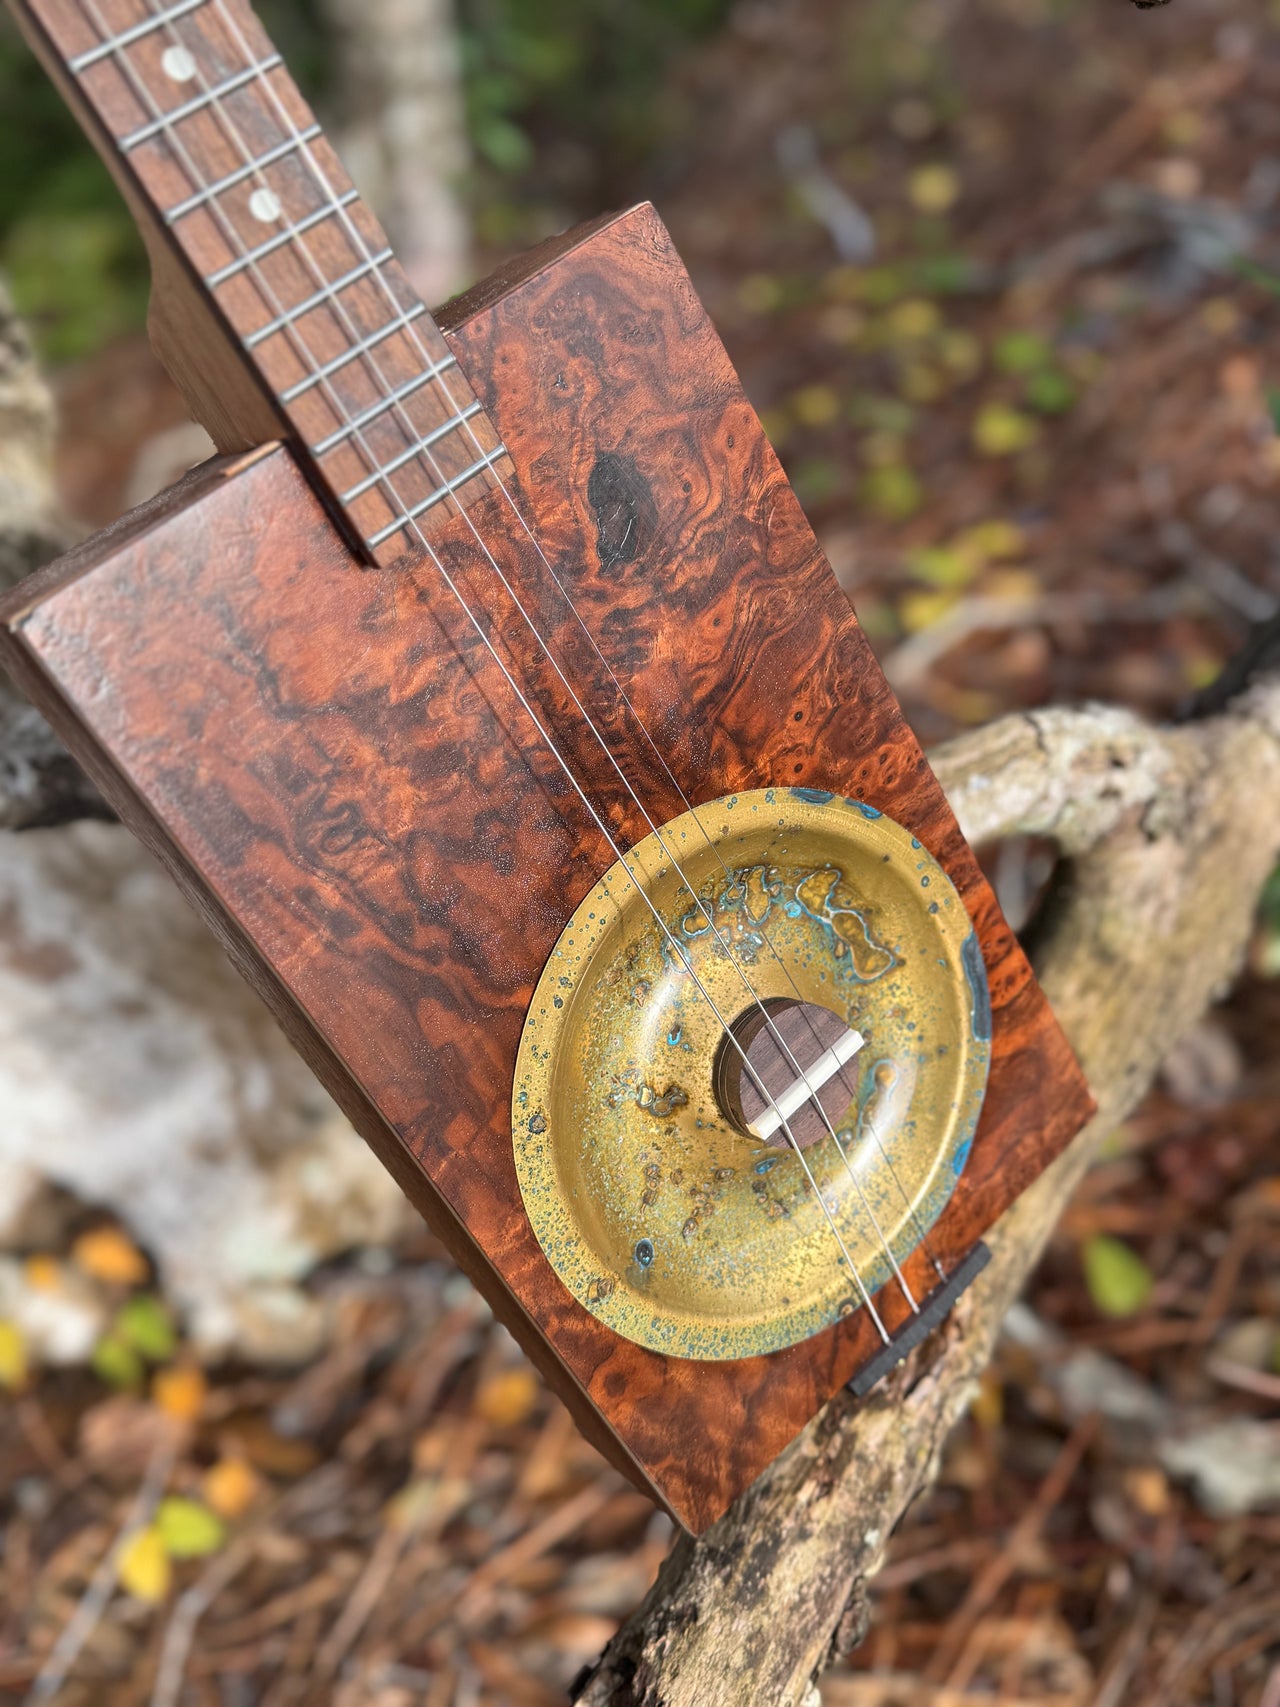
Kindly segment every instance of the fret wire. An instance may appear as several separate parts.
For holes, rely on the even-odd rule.
[[[859,1290],[882,1336],[887,1340],[888,1337],[871,1301],[870,1297],[862,1283],[857,1273],[857,1269],[847,1251],[824,1200],[813,1179],[803,1155],[791,1134],[784,1120],[783,1127],[796,1150],[802,1166],[810,1180],[810,1183],[817,1193],[819,1204],[831,1227],[833,1233],[844,1257],[849,1266]],[[463,608],[470,617],[472,622],[476,627],[482,638],[486,642],[507,679],[511,684],[521,702],[529,712],[536,726],[559,761],[567,776],[574,785],[576,790],[582,797],[584,802],[588,807],[592,816],[600,826],[606,835],[612,846],[612,838],[608,837],[608,833],[606,828],[595,812],[590,806],[590,802],[586,798],[576,780],[552,744],[546,736],[545,732],[535,714],[533,714],[532,710],[524,696],[514,682],[509,673],[498,658],[496,652],[493,652],[492,642],[488,638],[484,631],[477,622],[473,614],[463,601]],[[473,470],[468,471],[448,482],[444,490],[436,494],[434,498],[422,503],[415,507],[411,515],[419,515],[431,507],[432,503],[440,501],[448,493],[450,493],[474,474],[489,466],[502,455],[505,454],[504,448],[500,445],[493,451],[485,454],[478,463],[474,465]],[[881,1235],[881,1241],[885,1248],[891,1264],[901,1283],[909,1301],[913,1308],[918,1308],[915,1304],[898,1269],[898,1266],[891,1249],[884,1240],[882,1233]],[[413,531],[417,533],[424,546],[440,568],[446,582],[456,594],[456,589],[447,573],[440,564],[437,556],[431,549],[420,529],[415,525]],[[293,133],[293,140],[295,144],[305,144],[303,135],[297,131],[284,108],[278,97],[275,97],[282,113],[285,117],[290,129]],[[401,509],[404,509],[403,501],[396,492],[390,481],[384,479],[384,483],[388,491],[399,504]],[[752,1072],[751,1064],[747,1059],[745,1053],[740,1050],[743,1056],[744,1065],[754,1080],[757,1076]],[[382,285],[383,290],[389,294],[389,288],[385,280],[378,275],[380,284]],[[383,532],[376,536],[378,540],[389,536],[388,530],[383,530]],[[332,298],[336,310],[342,312],[340,303],[338,303],[336,298]],[[369,456],[368,447],[361,439],[361,445],[367,457]],[[384,384],[386,383],[385,379],[377,368],[375,363],[375,371],[378,372],[380,381]],[[301,247],[309,260],[311,259],[309,251],[305,245]],[[486,552],[494,566],[496,570],[498,567],[490,552]],[[403,321],[405,313],[403,308],[399,306],[399,313]],[[401,525],[395,523],[390,531],[396,531]],[[370,457],[371,464],[376,467],[377,466],[376,459]],[[264,86],[270,92],[274,94],[274,91],[270,91],[270,85],[264,82]],[[721,1017],[716,1009],[713,1001],[712,1004],[713,1010],[717,1012],[717,1017]],[[233,20],[228,17],[228,22],[235,28]],[[501,577],[501,569],[497,570],[505,585],[505,577]],[[475,439],[474,429],[471,429],[473,440]],[[483,547],[483,542],[479,540],[479,536],[477,532],[477,539]],[[412,519],[408,512],[406,512],[407,519]],[[242,44],[247,46],[244,42],[244,38],[240,37]],[[751,994],[749,982],[746,987]],[[819,1113],[824,1112],[819,1105]],[[461,506],[459,512],[465,515],[465,511],[461,511]],[[768,1098],[768,1093],[764,1092],[766,1099]],[[558,668],[557,669],[557,674],[562,674]],[[315,165],[314,158],[312,162],[314,169]],[[318,172],[324,182],[323,175]],[[410,423],[411,430],[417,430],[412,428],[412,423]],[[198,178],[198,173],[192,174]],[[721,1019],[722,1027],[724,1023],[722,1017]],[[510,502],[510,498],[508,493],[508,502]],[[363,242],[361,242],[361,247],[364,247]],[[423,349],[423,354],[426,354],[425,349]],[[431,459],[434,467],[434,459]],[[474,532],[474,524],[471,524]],[[759,1087],[763,1092],[763,1086]],[[330,191],[331,198],[332,200],[332,191]],[[660,918],[657,922],[661,924]],[[506,489],[503,486],[504,494]],[[220,210],[217,210],[215,205],[215,212]],[[175,144],[177,140],[175,136]],[[655,912],[655,920],[657,916]]]
[[[273,320],[240,340],[246,349],[251,350],[273,335],[291,325],[338,292],[366,277],[393,257],[393,250],[389,247],[370,257],[333,282],[326,281],[322,287],[300,303],[283,312]]]
[[[211,88],[158,118],[140,127],[120,140],[118,147],[126,153],[181,121],[193,115],[280,66],[283,62],[281,56],[277,53],[230,76],[221,84]]]
[[[290,229],[282,231],[206,277],[205,284],[211,289],[215,289],[248,266],[252,266],[291,241],[294,236],[312,228],[316,225],[333,216],[336,207],[325,205],[294,224]],[[344,195],[336,205],[345,207],[359,199],[359,192],[353,188]]]
[[[481,401],[477,400],[465,409],[451,416],[421,438],[412,446],[388,462],[382,463],[378,472],[372,473],[356,485],[340,494],[340,501],[345,504],[361,495],[380,480],[383,475],[392,473],[451,432],[457,430],[482,409]]]
[[[263,166],[308,143],[321,133],[317,122],[300,133],[289,120],[290,137],[278,147],[255,159],[248,159],[245,167],[212,185],[202,184],[199,192],[177,208],[168,210],[165,217],[171,224],[189,209],[209,200],[211,214],[222,227],[229,245],[234,249],[242,242],[238,232],[216,199],[230,183],[240,181],[256,172],[261,175]],[[114,55],[144,105],[149,105],[159,117],[158,104],[137,68],[132,65],[120,47],[112,43],[92,0],[79,0],[106,46],[106,52]],[[169,141],[182,168],[193,181],[201,183],[202,175],[181,138],[174,131]],[[295,325],[288,323],[285,329],[299,346],[304,364],[316,370],[315,357]],[[378,459],[358,430],[355,435],[359,448],[371,470],[378,467]],[[332,406],[339,417],[346,413],[341,400],[322,376],[317,376],[324,385]],[[259,285],[269,302],[279,310],[279,300],[268,281],[259,273]],[[248,156],[249,150],[236,132],[241,152]],[[160,20],[159,27],[172,29],[172,25]]]
[[[314,123],[305,130],[296,134],[259,157],[200,190],[180,203],[164,212],[164,220],[171,225],[191,212],[216,198],[254,174],[277,162],[321,135],[321,125]]]
[[[337,212],[352,233],[359,248],[365,251],[366,260],[338,282],[326,280],[306,245],[298,245],[316,276],[321,288],[303,303],[278,314],[272,323],[241,341],[248,350],[277,331],[284,331],[301,342],[309,365],[316,365],[305,342],[299,338],[296,321],[320,303],[330,301],[341,318],[350,325],[350,320],[336,293],[361,278],[373,273],[395,310],[395,320],[385,333],[376,334],[367,342],[376,343],[393,331],[410,324],[417,311],[426,312],[419,303],[408,311],[391,295],[386,281],[378,271],[392,256],[389,248],[376,256],[368,256],[367,248],[345,212],[345,204],[330,191],[328,212]],[[237,137],[237,144],[246,157],[245,166],[211,185],[203,185],[198,192],[168,211],[166,217],[171,224],[202,204],[208,203],[221,223],[229,223],[215,198],[273,161],[296,149],[306,149],[313,176],[319,179],[322,188],[328,189],[327,181],[307,146],[321,130],[318,124],[299,132],[263,73],[272,67],[254,64],[228,81],[235,88],[252,81],[258,81],[275,102],[291,133],[287,139],[265,155],[250,159],[242,138]],[[375,478],[363,488],[382,482],[394,495],[394,489],[386,478],[379,458],[373,454],[362,436],[361,427],[384,409],[399,407],[412,392],[440,377],[446,367],[457,365],[451,357],[429,365],[427,371],[404,386],[392,389],[372,411],[365,411],[341,432],[341,439],[356,438]],[[424,440],[417,427],[401,409],[409,431],[416,441],[409,455],[397,458],[397,467],[423,454],[426,446],[468,421],[480,409],[478,404],[460,416],[455,410],[441,431],[436,429]],[[494,451],[486,453],[466,472],[439,486],[430,499],[412,512],[416,516],[443,500],[506,452],[500,444]],[[204,88],[200,97],[185,105],[192,111],[211,106],[225,128],[233,128],[228,114],[218,108],[219,99],[230,90],[226,83],[215,88]],[[180,113],[159,114],[157,104],[143,84],[143,90],[157,115],[155,123],[144,128],[147,135],[171,132]],[[141,80],[117,49],[108,49],[115,52],[136,82]],[[228,19],[247,54],[250,50],[233,22]],[[434,479],[440,482],[442,472],[431,458]],[[358,352],[348,351],[336,365],[340,367],[345,359],[354,359]],[[311,383],[325,382],[325,374],[309,376]],[[185,156],[186,152],[174,132],[172,142]],[[290,221],[290,230],[284,234],[287,240],[298,233]],[[339,416],[346,413],[341,404],[334,399]],[[232,226],[233,248],[239,239]],[[426,352],[419,339],[414,338],[425,357]],[[386,382],[379,370],[375,370],[385,388]],[[242,265],[253,267],[254,263],[246,258]],[[395,495],[401,509],[405,508],[404,501]],[[199,170],[190,173],[199,182]]]
[[[405,325],[426,313],[425,305],[418,303],[401,319],[393,320],[329,360],[314,373],[279,394],[282,402],[289,404],[317,383],[361,355],[371,352],[374,347]],[[456,359],[448,355],[434,366],[438,373],[456,365]]]
[[[184,16],[206,4],[208,0],[178,0],[178,3],[159,13],[150,14],[146,19],[124,31],[99,43],[92,48],[68,60],[68,69],[77,76],[88,68],[176,19]]]
[[[349,437],[354,432],[358,432],[390,407],[395,406],[450,367],[456,365],[456,360],[449,356],[383,396],[322,441],[309,447],[315,456],[322,456]]]
[[[871,1214],[871,1218],[889,1259],[890,1264],[897,1279],[910,1306],[914,1311],[918,1311],[919,1307],[916,1302],[902,1274],[897,1261],[891,1248],[885,1240],[883,1234],[880,1230],[873,1211],[871,1210],[863,1192],[861,1186],[848,1161],[848,1159],[840,1145],[839,1141],[822,1105],[817,1103],[817,1109],[822,1118],[840,1153],[846,1169],[849,1173],[859,1191],[859,1195],[862,1199],[864,1208]],[[415,516],[420,515],[430,508],[436,503],[442,501],[445,496],[450,495],[461,485],[474,474],[480,472],[489,467],[505,453],[505,448],[500,442],[495,450],[487,453],[483,453],[477,463],[473,465],[472,469],[448,482],[431,498],[416,506],[412,511],[408,513],[410,519]],[[397,303],[390,291],[389,285],[381,273],[375,270],[375,278],[383,293],[391,304],[394,310],[396,310],[402,322],[407,323],[405,316],[405,311],[401,305]],[[855,1280],[857,1280],[865,1302],[867,1303],[873,1317],[882,1335],[886,1337],[883,1325],[880,1321],[870,1300],[857,1275],[856,1267],[852,1264],[852,1259],[848,1257],[848,1253],[844,1252],[845,1256],[854,1275]],[[492,555],[484,546],[477,529],[467,516],[464,508],[459,504],[458,508],[459,512],[468,523],[477,540],[488,556],[504,585],[507,585],[506,580]],[[296,135],[296,128],[287,111],[277,95],[272,91],[269,83],[264,83],[267,92],[273,96],[281,116],[290,129]],[[366,541],[372,548],[376,548],[377,545],[397,531],[404,531],[402,527],[398,524],[393,524],[391,528],[382,530],[381,532]],[[340,216],[346,225],[353,242],[363,249],[364,248],[367,255],[367,250],[362,239],[350,220],[343,212]],[[385,486],[387,491],[399,504],[402,511],[404,507],[403,501],[396,492],[394,487],[384,473],[380,482]],[[333,199],[333,195],[332,190],[313,156],[310,161],[313,170],[320,179],[324,187],[329,191],[330,199]],[[519,510],[512,500],[510,495],[502,481],[500,474],[498,477],[498,484],[505,497],[508,504],[512,509],[515,514],[519,517]],[[386,388],[387,382],[376,361],[371,355],[369,359],[379,382]],[[248,44],[235,25],[233,20],[228,15],[228,21],[239,37],[241,45],[248,54],[249,51]],[[806,1173],[808,1173],[808,1168],[800,1151],[784,1122],[783,1127],[794,1146],[803,1166],[805,1166]],[[415,425],[409,418],[402,408],[400,413],[405,422],[408,427],[411,434],[417,434],[417,429]],[[426,453],[436,479],[440,479],[441,474],[441,470],[434,458],[430,457],[429,453]],[[777,1036],[776,1029],[769,1020],[767,1012],[761,1006],[761,1011],[766,1021],[770,1026],[770,1030],[774,1032],[779,1042],[782,1042],[781,1038]],[[471,438],[477,449],[481,448],[479,440],[474,429],[468,426]],[[745,978],[739,967],[739,976],[743,978],[744,985],[749,994],[753,994],[749,981]],[[341,305],[334,298],[334,306],[336,311],[342,314],[343,318],[348,320],[348,326],[350,326],[350,322],[341,309]],[[530,540],[537,546],[532,534],[528,528],[527,523],[523,523],[522,516],[520,519]],[[836,1233],[837,1241],[840,1243],[842,1251],[844,1250],[843,1241],[840,1241],[838,1232],[836,1231],[834,1221],[831,1221],[832,1232]],[[388,398],[385,406],[395,406],[396,400],[393,392]],[[427,352],[420,339],[416,339],[423,357],[427,358]],[[549,562],[547,566],[550,573],[557,586],[563,591],[559,580],[550,569]],[[798,1071],[800,1071],[798,1061],[797,1063],[788,1048],[786,1052],[791,1059]],[[419,439],[419,454],[423,454],[426,449],[425,444]],[[418,534],[424,545],[426,544],[425,538],[415,524],[415,530]],[[524,613],[522,606],[517,597],[517,604],[525,616],[525,620],[528,621],[527,613]],[[555,666],[557,674],[564,680],[563,673],[558,666]],[[744,1063],[750,1073],[750,1064],[743,1055]],[[542,553],[539,546],[539,554],[546,563],[545,553]],[[628,784],[628,792],[632,794],[632,798],[635,798],[634,792]],[[818,1194],[820,1203],[822,1201],[820,1191]],[[304,244],[303,252],[308,253]],[[759,998],[756,996],[757,1005],[759,1005]],[[939,1267],[935,1258],[935,1267]],[[534,628],[535,637],[537,637],[537,632]],[[827,1219],[831,1220],[829,1214]],[[598,645],[596,649],[599,653]],[[569,685],[566,680],[565,685]],[[823,1204],[825,1214],[825,1204]],[[432,553],[433,558],[436,555]],[[810,1178],[812,1184],[812,1176]]]
[[[368,542],[372,548],[406,528],[406,523],[411,522],[451,495],[506,454],[505,445],[499,444],[492,451],[486,452],[470,466],[446,481],[427,498],[406,509],[400,499],[404,513],[401,518],[369,537]]]
[[[415,315],[408,313],[392,293],[386,279],[379,269],[375,269],[372,277],[396,315],[399,326],[407,326]],[[285,104],[269,82],[263,79],[263,92],[274,102],[281,119],[296,139],[305,146],[307,139],[299,132]],[[307,162],[331,203],[336,200],[333,189],[313,152],[306,146]],[[228,8],[222,6],[223,18],[247,58],[252,54],[250,45]],[[378,381],[389,393],[387,402],[398,407],[399,401],[370,351],[368,359]],[[339,214],[353,243],[367,254],[367,245],[344,209]],[[335,298],[334,311],[345,320],[349,334],[354,335],[357,329]],[[431,364],[425,377],[427,384],[440,378],[443,369],[440,364]],[[410,434],[416,436],[419,430],[401,407],[399,413]],[[423,358],[430,363],[429,352],[415,333],[414,337]],[[482,448],[473,427],[468,430],[477,449]],[[307,244],[298,246],[305,257],[311,258]],[[446,387],[442,388],[451,407],[452,399]],[[437,479],[441,477],[441,470],[435,465],[434,472]]]

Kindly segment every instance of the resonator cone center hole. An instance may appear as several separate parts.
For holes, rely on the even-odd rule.
[[[720,1043],[715,1062],[715,1091],[722,1114],[744,1137],[789,1151],[796,1144],[803,1150],[822,1141],[844,1117],[856,1093],[858,1039],[844,1018],[825,1007],[789,998],[767,998],[742,1011]]]

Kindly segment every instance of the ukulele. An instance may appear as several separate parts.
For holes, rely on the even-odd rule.
[[[423,304],[243,0],[11,0],[20,25],[114,173],[151,252],[153,343],[221,454],[21,585],[0,608],[0,656],[122,817],[156,851],[352,1121],[600,1448],[695,1533],[711,1524],[836,1392],[866,1393],[945,1313],[986,1257],[980,1236],[1077,1131],[1092,1106],[1074,1058],[825,560],[658,217],[644,204],[535,248],[432,317]]]

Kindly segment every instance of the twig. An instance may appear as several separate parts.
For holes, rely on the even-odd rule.
[[[73,1614],[60,1634],[26,1698],[25,1707],[35,1707],[51,1699],[63,1685],[72,1666],[103,1615],[116,1587],[118,1559],[126,1542],[149,1521],[166,1484],[184,1433],[181,1427],[167,1429],[156,1441],[142,1482],[113,1544],[107,1549]]]
[[[198,1623],[222,1591],[252,1556],[250,1537],[242,1536],[214,1558],[197,1579],[179,1598],[167,1625],[151,1700],[151,1707],[177,1707],[188,1658]]]
[[[927,1681],[938,1683],[954,1681],[953,1670],[983,1613],[989,1607],[1011,1576],[1022,1566],[1031,1547],[1056,1506],[1060,1503],[1097,1429],[1098,1417],[1091,1413],[1076,1425],[1029,1507],[1018,1522],[1004,1547],[979,1573],[939,1644],[924,1675]]]

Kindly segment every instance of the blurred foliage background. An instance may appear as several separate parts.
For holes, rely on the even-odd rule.
[[[456,29],[470,165],[457,184],[478,273],[550,232],[642,195],[656,200],[892,682],[926,742],[1003,713],[1097,697],[1161,718],[1180,715],[1280,601],[1280,0],[1182,0],[1142,13],[1123,0],[457,0]],[[0,1556],[0,1693],[38,1675],[130,1508],[165,1414],[191,1428],[120,1593],[85,1638],[66,1702],[151,1702],[157,1652],[179,1624],[190,1700],[550,1706],[642,1594],[670,1540],[666,1523],[597,1460],[421,1229],[384,1244],[305,1203],[322,1266],[280,1281],[277,1251],[253,1252],[291,1313],[274,1341],[262,1306],[228,1351],[210,1352],[171,1235],[126,1194],[28,1219],[0,1271],[0,1499],[17,1538]],[[1157,1089],[1080,1191],[930,1495],[893,1542],[868,1645],[823,1683],[826,1706],[1280,1707],[1280,1119],[1280,876],[1266,894],[1240,987],[1171,1058]],[[203,452],[140,336],[147,287],[141,249],[111,184],[8,26],[0,21],[0,262],[53,376],[62,413],[57,473],[64,504],[86,523],[105,523]],[[328,0],[261,0],[265,22],[324,117],[344,104]],[[1023,922],[1049,870],[1044,847],[990,849],[989,866],[1012,921]],[[1095,1381],[1099,1409],[1140,1392],[1148,1423],[1078,1432],[1066,1392],[1074,1377]],[[51,1350],[52,1296],[80,1335],[76,1357]],[[205,1584],[200,1627],[169,1619],[174,1594]],[[1040,1527],[1015,1560],[1006,1547],[1030,1508]]]

